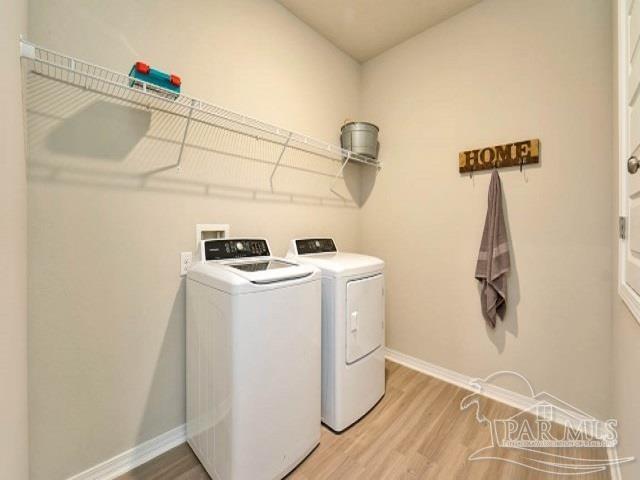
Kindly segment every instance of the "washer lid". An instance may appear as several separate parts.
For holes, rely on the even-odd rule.
[[[227,264],[229,267],[246,272],[258,272],[290,267],[294,265],[292,262],[288,262],[277,259],[268,258],[266,259],[260,259],[253,261],[237,263],[231,263]]]
[[[254,292],[284,287],[316,279],[319,274],[319,270],[311,265],[301,265],[288,260],[271,257],[254,257],[243,261],[234,260],[222,261],[208,261],[196,264],[189,270],[188,275],[190,279],[228,293],[234,294]]]
[[[219,265],[230,270],[254,284],[262,285],[277,283],[306,277],[314,273],[314,269],[307,265],[302,265],[289,261],[272,257],[265,257],[263,258],[255,258],[249,261],[236,262],[238,261],[219,263]]]

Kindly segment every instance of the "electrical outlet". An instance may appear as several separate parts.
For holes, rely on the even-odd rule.
[[[192,263],[192,252],[181,252],[180,257],[180,275],[182,276],[186,275]]]

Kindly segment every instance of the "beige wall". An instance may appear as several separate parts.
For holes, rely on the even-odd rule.
[[[619,439],[618,454],[622,457],[628,456],[640,459],[640,385],[638,381],[637,367],[640,363],[640,325],[632,315],[618,294],[618,247],[617,226],[619,207],[619,162],[617,84],[617,42],[618,38],[617,25],[617,1],[612,3],[612,31],[614,63],[613,68],[614,76],[613,89],[614,93],[613,114],[614,135],[612,139],[613,151],[612,214],[612,241],[614,253],[612,260],[612,362],[611,389],[611,403],[612,415],[619,421],[618,430]],[[622,474],[624,479],[640,478],[640,460],[622,465]]]
[[[4,118],[0,122],[0,190],[2,194],[0,205],[0,270],[2,274],[0,281],[0,380],[1,387],[0,402],[0,476],[17,480],[28,479],[27,376],[27,352],[26,241],[26,184],[20,68],[18,52],[18,39],[20,34],[26,33],[27,11],[26,0],[1,0],[0,6],[0,63],[3,81],[0,91],[0,109]]]
[[[290,237],[313,234],[334,235],[345,249],[358,247],[358,209],[332,202],[329,188],[336,165],[321,159],[286,156],[283,167],[275,178],[276,195],[269,194],[269,173],[278,152],[252,140],[231,139],[229,135],[195,127],[188,142],[200,148],[188,148],[181,174],[173,169],[143,178],[145,172],[175,163],[184,122],[105,101],[97,96],[35,77],[29,77],[29,235],[31,468],[33,480],[65,478],[184,423],[184,281],[178,276],[179,252],[193,249],[195,223],[230,223],[234,235],[266,235],[277,254],[284,254]],[[335,142],[343,118],[356,116],[359,66],[277,4],[261,0],[113,1],[32,0],[29,33],[31,40],[123,72],[138,59],[182,74],[184,89],[190,94],[289,128]],[[210,150],[224,148],[256,160],[218,155]]]
[[[362,249],[386,259],[388,276],[387,345],[404,353],[472,376],[484,376],[499,369],[515,370],[527,376],[537,389],[548,391],[598,416],[608,415],[611,261],[611,39],[609,2],[604,0],[531,1],[521,0],[486,0],[364,64],[363,77],[362,117],[380,125],[384,169],[362,213]],[[520,173],[517,168],[501,171],[512,256],[507,319],[493,331],[487,328],[481,314],[474,268],[484,220],[490,172],[461,176],[457,170],[458,151],[530,138],[541,138],[542,164]]]

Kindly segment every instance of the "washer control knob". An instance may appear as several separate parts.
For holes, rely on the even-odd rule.
[[[239,251],[243,251],[244,247],[244,246],[241,242],[237,242],[236,245],[236,249]]]

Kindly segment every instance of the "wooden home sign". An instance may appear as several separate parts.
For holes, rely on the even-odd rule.
[[[463,173],[502,167],[517,166],[539,163],[540,153],[540,143],[539,139],[531,139],[507,144],[466,151],[459,153],[459,172]]]

